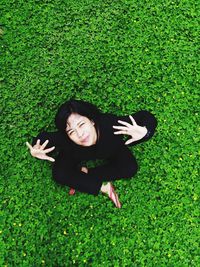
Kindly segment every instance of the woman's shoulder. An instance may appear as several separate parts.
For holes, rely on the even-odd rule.
[[[108,122],[112,123],[117,121],[118,117],[117,115],[109,113],[102,113],[100,116],[100,121],[103,122],[105,121]]]
[[[113,146],[117,146],[122,144],[122,136],[118,136],[114,134],[114,130],[113,126],[117,124],[118,116],[113,114],[108,113],[104,113],[103,115],[102,113],[99,122],[99,124],[100,140],[104,143],[108,145],[108,147]]]

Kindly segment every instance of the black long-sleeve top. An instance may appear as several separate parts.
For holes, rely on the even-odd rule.
[[[67,134],[59,131],[55,132],[43,132],[33,139],[33,146],[39,138],[42,144],[45,140],[50,140],[46,148],[54,146],[59,153],[58,158],[61,158],[62,164],[57,163],[57,168],[64,168],[64,175],[62,170],[60,176],[66,176],[57,179],[61,184],[65,184],[80,191],[90,193],[95,195],[98,194],[100,188],[103,181],[110,181],[122,178],[130,178],[137,172],[137,164],[135,159],[129,149],[126,145],[122,135],[115,135],[114,132],[113,125],[118,125],[118,119],[131,123],[129,116],[119,116],[108,114],[102,114],[99,116],[98,127],[98,138],[97,143],[89,147],[81,146],[76,144],[67,137]],[[148,130],[147,136],[146,136],[140,141],[132,143],[131,145],[144,141],[152,135],[156,126],[156,121],[153,115],[146,111],[141,111],[132,115],[133,117],[140,126],[146,126]],[[82,161],[95,160],[98,159],[106,159],[108,163],[94,168],[90,168],[88,174],[84,173],[77,167]],[[59,176],[59,171],[58,169],[55,175]]]

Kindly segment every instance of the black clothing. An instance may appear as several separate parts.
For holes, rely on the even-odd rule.
[[[99,138],[96,144],[88,147],[81,146],[76,144],[69,139],[66,134],[58,131],[49,133],[45,132],[40,133],[33,141],[33,145],[35,144],[37,139],[40,139],[42,144],[46,140],[50,140],[46,148],[54,146],[59,153],[55,160],[53,167],[53,178],[59,183],[73,188],[79,191],[95,195],[98,195],[100,189],[103,181],[112,181],[124,178],[131,178],[137,171],[137,163],[131,152],[126,145],[122,135],[114,135],[113,125],[119,125],[118,120],[122,120],[131,123],[129,116],[119,116],[108,114],[101,114],[98,122]],[[131,143],[129,147],[147,140],[153,136],[157,123],[155,117],[150,113],[146,111],[141,111],[132,115],[138,125],[146,127],[148,131],[145,137],[138,141]],[[79,165],[82,161],[95,160],[98,159],[106,159],[109,163],[93,168],[89,168],[88,174],[81,172]]]

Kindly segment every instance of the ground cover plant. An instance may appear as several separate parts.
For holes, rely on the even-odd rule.
[[[0,130],[0,185],[1,200],[0,229],[0,266],[46,266],[50,267],[79,266],[171,266],[179,267],[192,266],[200,266],[199,200],[198,147],[198,124],[199,120],[198,97],[199,71],[198,58],[198,1],[111,0],[63,1],[58,0],[34,1],[12,1],[1,0],[2,13],[0,28],[1,45],[0,108],[1,121]],[[104,112],[111,112],[115,114],[128,114],[143,109],[151,110],[156,116],[159,124],[155,137],[149,142],[131,148],[138,161],[140,169],[134,179],[115,182],[123,207],[119,210],[114,208],[113,204],[101,195],[97,197],[79,193],[72,197],[68,195],[68,188],[55,184],[51,178],[51,164],[31,157],[25,145],[25,141],[31,141],[40,129],[55,130],[53,122],[57,107],[71,97],[86,100],[95,104]]]

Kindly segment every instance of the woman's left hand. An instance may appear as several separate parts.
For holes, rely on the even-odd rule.
[[[119,131],[114,132],[115,135],[119,134],[130,135],[131,137],[132,138],[128,140],[124,143],[127,145],[131,143],[139,140],[143,138],[147,133],[147,128],[145,126],[141,126],[137,125],[136,121],[135,121],[131,115],[129,117],[132,123],[133,124],[128,123],[124,121],[118,120],[118,123],[122,124],[124,126],[113,126],[113,128],[119,130]]]

